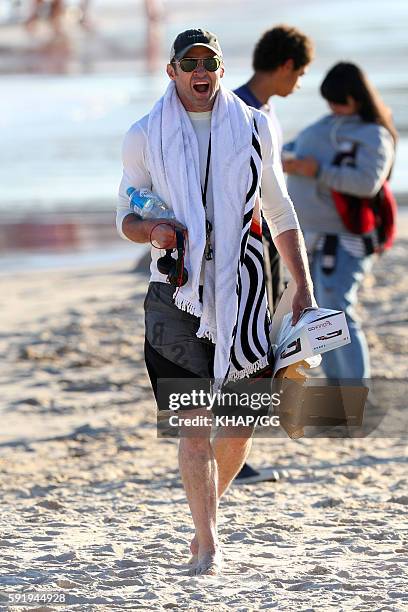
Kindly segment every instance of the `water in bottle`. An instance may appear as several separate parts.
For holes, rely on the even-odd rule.
[[[146,188],[143,188],[137,191],[134,187],[130,187],[126,190],[129,197],[129,205],[132,211],[144,219],[158,218],[169,219],[174,218],[174,214],[172,210],[168,209],[163,201],[155,194],[150,191]]]

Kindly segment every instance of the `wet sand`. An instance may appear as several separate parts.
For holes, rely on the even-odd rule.
[[[0,447],[0,477],[2,496],[0,607],[7,610],[6,594],[39,591],[59,593],[70,599],[70,610],[239,610],[407,610],[407,581],[408,541],[406,535],[408,449],[406,432],[388,439],[374,434],[365,439],[257,439],[250,459],[256,466],[278,465],[288,476],[276,483],[232,487],[221,503],[220,535],[225,547],[225,573],[218,577],[187,577],[185,569],[192,526],[178,473],[176,441],[156,439],[154,404],[143,362],[143,299],[148,281],[145,274],[132,272],[133,261],[129,260],[88,269],[36,271],[2,275],[3,293],[0,344],[3,366],[1,374],[2,396]],[[408,248],[408,231],[404,225],[394,249],[378,261],[363,290],[361,311],[370,343],[374,376],[379,380],[396,379],[406,390],[407,301],[405,265]],[[406,425],[406,402],[401,395],[392,399]],[[57,611],[60,607],[50,604],[36,609]]]

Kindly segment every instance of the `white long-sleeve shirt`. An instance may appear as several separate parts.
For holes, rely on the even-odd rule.
[[[267,221],[273,238],[285,231],[292,229],[299,229],[297,216],[287,190],[281,165],[280,153],[276,133],[268,118],[261,112],[253,110],[257,124],[261,143],[262,157],[262,174],[261,181],[263,214]],[[131,186],[137,189],[144,187],[156,192],[147,165],[147,132],[149,115],[147,115],[131,126],[124,139],[122,154],[123,160],[123,174],[119,189],[119,195],[116,218],[117,230],[124,239],[128,239],[123,232],[122,226],[124,218],[131,213],[129,206],[129,201],[126,190]],[[201,182],[204,183],[211,119],[211,112],[204,113],[188,113],[197,137],[199,147],[200,169]],[[160,250],[152,248],[151,281],[166,281],[165,276],[159,273],[155,264],[157,259],[164,253]],[[207,218],[212,222],[214,206],[211,177],[210,171],[207,194]]]

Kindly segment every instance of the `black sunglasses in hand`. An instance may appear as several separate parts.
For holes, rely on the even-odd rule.
[[[185,241],[183,233],[179,228],[175,228],[176,242],[177,259],[174,259],[171,254],[173,249],[166,249],[166,255],[157,260],[157,267],[159,272],[167,276],[167,280],[172,286],[180,287],[186,284],[188,280],[188,274],[187,270],[184,266],[185,248]]]
[[[207,71],[211,72],[215,72],[220,66],[222,60],[216,56],[206,58],[183,58],[180,60],[174,60],[172,63],[178,64],[183,72],[191,72],[196,69],[199,64],[203,66]]]

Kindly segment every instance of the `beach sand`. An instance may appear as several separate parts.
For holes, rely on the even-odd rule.
[[[277,465],[288,473],[280,482],[232,487],[221,502],[220,535],[225,547],[226,570],[222,576],[189,578],[185,571],[192,526],[177,467],[177,443],[170,439],[157,440],[155,408],[143,360],[143,299],[147,284],[147,275],[132,272],[133,262],[128,260],[108,266],[80,269],[2,273],[3,301],[1,308],[2,397],[0,446],[1,518],[0,549],[0,609],[18,609],[7,604],[8,593],[45,592],[65,597],[70,605],[38,604],[36,610],[190,610],[317,610],[402,611],[408,608],[407,574],[408,542],[406,527],[408,499],[406,403],[403,392],[390,400],[402,420],[393,438],[372,434],[366,439],[256,439],[250,460],[257,466]],[[406,255],[408,251],[408,233],[405,226],[393,250],[377,262],[362,292],[362,313],[370,344],[375,378],[405,388],[407,337]]]

